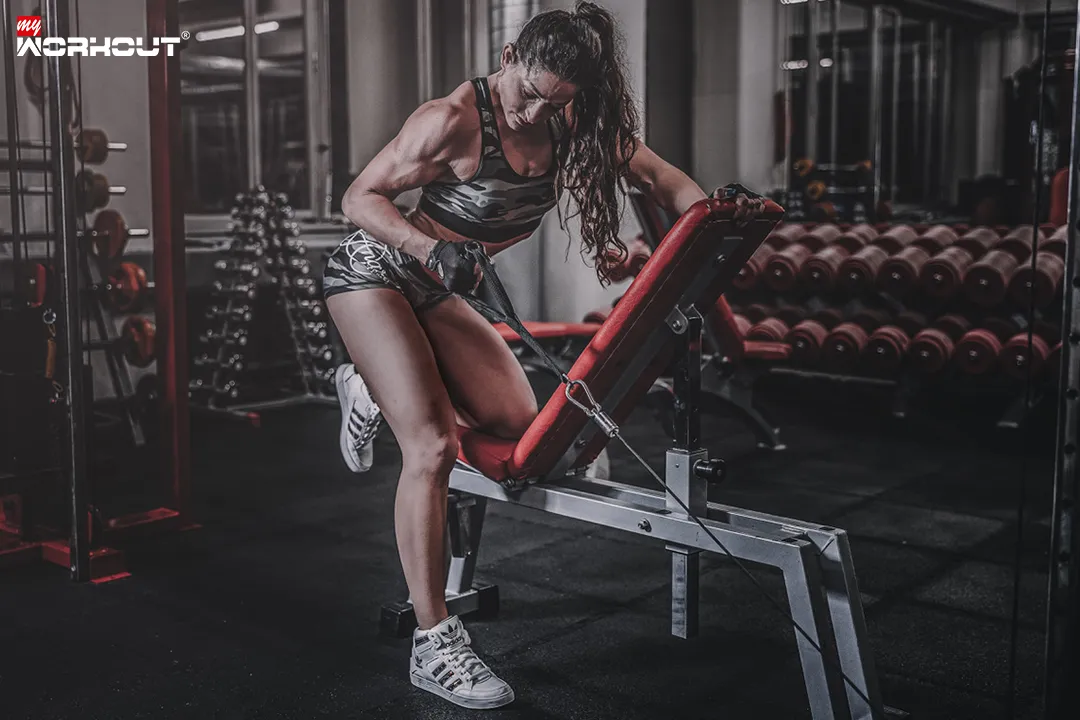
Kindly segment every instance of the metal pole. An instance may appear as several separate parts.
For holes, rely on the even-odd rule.
[[[16,190],[19,186],[18,152],[17,148],[18,134],[18,98],[16,87],[14,49],[14,40],[15,34],[12,29],[10,0],[1,0],[0,7],[2,14],[2,27],[5,51],[4,58],[7,105],[7,139],[9,163],[9,187],[13,190],[10,196],[11,214],[11,231],[14,241],[12,253],[14,269],[17,274],[22,266],[22,244],[20,235],[22,222],[19,195]],[[15,301],[16,307],[25,307],[25,299],[17,292]]]
[[[244,0],[243,11],[245,50],[245,105],[248,134],[247,150],[248,154],[248,185],[252,188],[262,184],[262,168],[261,159],[262,137],[259,107],[260,83],[258,68],[258,38],[254,30],[257,19],[257,0]]]
[[[880,198],[882,143],[883,65],[883,49],[881,39],[884,15],[883,6],[875,6],[871,9],[869,18],[871,63],[870,74],[870,104],[868,141],[869,139],[868,155],[872,164],[874,180],[873,197],[873,207],[868,209],[871,215],[875,214]]]
[[[913,47],[912,91],[913,97],[913,115],[911,124],[912,138],[910,170],[910,176],[912,183],[916,183],[917,171],[917,161],[920,156],[921,142],[920,126],[922,113],[922,99],[921,95],[922,87],[922,42],[914,42]]]
[[[328,219],[325,179],[328,169],[328,117],[329,93],[327,89],[326,77],[329,71],[328,55],[324,30],[327,11],[326,0],[303,0],[304,24],[305,70],[305,104],[307,127],[307,150],[309,181],[309,203],[314,217],[323,220]]]
[[[425,102],[434,97],[434,43],[433,20],[434,7],[432,0],[416,0],[418,31],[417,35],[418,65],[418,79],[420,102]]]
[[[947,203],[951,201],[952,175],[951,171],[954,166],[954,158],[950,152],[953,146],[951,135],[952,123],[952,104],[951,100],[953,64],[952,51],[952,26],[946,26],[943,33],[942,44],[942,95],[941,100],[939,165],[938,177],[940,182],[938,190],[938,198]]]
[[[1066,265],[1070,270],[1063,285],[1064,295],[1061,322],[1063,332],[1058,383],[1058,413],[1053,518],[1048,589],[1044,700],[1046,718],[1055,720],[1074,716],[1077,703],[1078,644],[1080,640],[1080,534],[1076,531],[1076,502],[1080,493],[1080,467],[1077,463],[1077,444],[1080,427],[1080,349],[1080,294],[1076,286],[1076,278],[1080,278],[1080,257],[1076,245],[1077,224],[1080,220],[1080,138],[1076,108],[1080,108],[1080,62],[1074,66],[1073,102],[1066,253]],[[1080,47],[1080,2],[1078,3],[1075,47]]]
[[[790,195],[792,187],[792,174],[793,160],[792,156],[793,130],[792,106],[793,86],[792,72],[781,69],[784,97],[785,134],[784,141],[785,145],[784,154],[784,176],[785,198]],[[784,11],[784,36],[784,44],[782,55],[786,60],[790,60],[792,31],[791,15]]]
[[[832,44],[831,53],[832,57],[831,76],[830,138],[830,159],[832,164],[835,168],[839,162],[838,136],[839,128],[839,97],[840,75],[840,56],[839,23],[841,0],[833,0],[831,8],[831,15],[830,19]]]
[[[819,162],[817,145],[818,135],[819,105],[820,56],[818,45],[820,31],[819,2],[809,2],[807,6],[808,23],[807,40],[808,58],[806,97],[807,120],[805,156]]]
[[[477,74],[476,65],[476,55],[474,45],[474,30],[473,26],[474,18],[474,0],[462,0],[463,8],[463,39],[465,72],[464,77],[471,78]]]
[[[902,50],[902,15],[897,11],[893,16],[894,29],[893,46],[892,99],[891,116],[891,131],[890,150],[891,154],[890,169],[890,184],[889,197],[891,202],[895,204],[897,198],[898,156],[898,136],[900,93]]]
[[[471,0],[473,12],[474,34],[473,40],[474,64],[473,72],[478,76],[487,74],[493,69],[490,64],[493,53],[492,44],[491,9],[490,0]]]
[[[89,489],[86,462],[86,415],[84,389],[83,348],[80,323],[79,243],[76,232],[76,212],[72,182],[75,173],[73,152],[69,151],[71,139],[68,133],[69,120],[62,78],[70,77],[68,57],[55,55],[46,59],[46,72],[48,77],[50,138],[52,142],[54,170],[54,220],[59,247],[56,254],[57,273],[61,281],[61,305],[58,317],[63,354],[66,360],[66,438],[67,454],[65,465],[71,500],[70,568],[72,579],[79,582],[90,581],[90,566],[88,522]],[[68,37],[68,0],[44,0],[44,27],[50,36]]]
[[[923,201],[929,201],[932,196],[932,176],[933,160],[935,149],[934,124],[934,117],[936,113],[936,85],[938,72],[937,65],[937,21],[930,21],[928,25],[926,84],[927,99],[923,121],[925,132],[925,141],[923,145]]]
[[[160,456],[162,477],[171,487],[174,508],[183,523],[190,513],[190,438],[188,392],[188,363],[186,308],[186,278],[183,192],[179,180],[182,176],[183,138],[180,121],[181,91],[179,54],[171,58],[161,53],[148,59],[151,183],[156,336],[158,344],[157,363],[160,398]],[[147,33],[152,36],[177,37],[179,32],[179,0],[147,0]]]

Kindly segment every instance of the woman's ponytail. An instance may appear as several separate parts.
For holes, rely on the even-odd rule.
[[[571,131],[562,133],[558,149],[559,169],[556,182],[558,192],[565,190],[576,203],[581,220],[582,254],[590,256],[602,285],[611,282],[604,259],[613,255],[620,259],[626,256],[626,246],[618,237],[621,224],[621,180],[627,175],[640,126],[637,108],[628,84],[621,42],[613,16],[596,3],[580,1],[572,11],[556,10],[537,15],[526,24],[515,43],[521,61],[529,68],[541,68],[578,87],[579,91],[572,104]]]

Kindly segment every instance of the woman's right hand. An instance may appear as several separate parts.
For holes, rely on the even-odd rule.
[[[425,266],[437,274],[445,287],[452,292],[459,294],[470,294],[477,289],[484,275],[479,263],[466,249],[466,243],[438,240],[429,252]]]

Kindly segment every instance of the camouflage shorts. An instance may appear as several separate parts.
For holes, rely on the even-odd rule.
[[[450,297],[451,293],[428,273],[417,259],[377,240],[364,230],[359,230],[343,240],[327,259],[323,279],[324,297],[328,298],[339,293],[372,288],[387,288],[399,291],[416,311],[427,309]]]

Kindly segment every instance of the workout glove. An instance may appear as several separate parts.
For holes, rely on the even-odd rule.
[[[425,265],[439,276],[444,286],[452,292],[459,294],[469,294],[476,290],[483,276],[479,263],[466,250],[466,243],[458,243],[439,240],[430,252]]]

